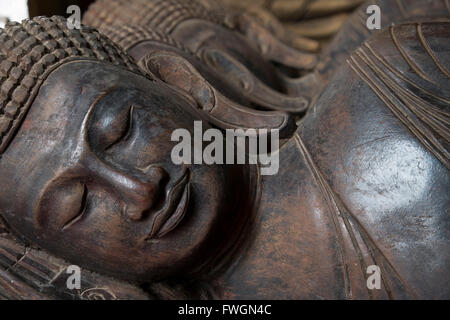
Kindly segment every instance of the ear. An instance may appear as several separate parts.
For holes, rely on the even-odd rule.
[[[192,65],[192,64],[183,57],[173,52],[165,51],[161,51],[148,54],[141,59],[138,63],[147,73],[180,90],[192,100],[193,99],[197,107],[197,111],[201,111],[205,115],[211,123],[223,129],[278,129],[280,132],[280,136],[284,136],[288,131],[291,132],[293,128],[293,122],[287,113],[278,111],[259,111],[245,107],[231,101],[208,83]]]

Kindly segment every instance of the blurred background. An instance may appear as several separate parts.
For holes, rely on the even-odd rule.
[[[0,0],[0,27],[4,27],[5,23],[10,20],[20,21],[25,18],[29,16],[27,0]]]
[[[4,26],[5,22],[10,21],[20,21],[25,18],[43,15],[49,16],[54,15],[69,16],[66,12],[67,7],[71,5],[78,5],[84,13],[88,6],[94,0],[0,0],[0,27]]]

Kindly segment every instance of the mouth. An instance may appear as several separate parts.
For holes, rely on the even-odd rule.
[[[163,237],[176,228],[183,219],[187,210],[190,198],[189,170],[185,169],[182,175],[167,192],[166,203],[160,210],[156,211],[150,227],[150,231],[144,240],[147,240]]]

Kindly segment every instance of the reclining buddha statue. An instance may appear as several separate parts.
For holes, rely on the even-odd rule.
[[[155,298],[240,299],[449,299],[449,248],[449,110],[450,30],[448,22],[409,23],[391,27],[368,39],[349,58],[330,81],[314,105],[278,150],[279,170],[275,175],[262,175],[259,164],[176,164],[171,160],[172,132],[180,127],[194,133],[194,121],[201,121],[203,128],[227,129],[231,120],[233,127],[252,128],[244,116],[234,120],[227,110],[235,106],[222,97],[221,113],[209,105],[221,93],[180,52],[146,57],[137,65],[120,47],[91,27],[70,30],[62,17],[40,17],[9,24],[0,31],[0,217],[0,297],[12,299],[70,298],[75,299],[151,299]],[[263,111],[250,113],[248,120],[264,127],[288,128],[289,116],[283,112]],[[73,264],[82,269],[80,290],[66,288],[67,268]],[[367,287],[368,267],[377,266],[382,280],[379,289]]]

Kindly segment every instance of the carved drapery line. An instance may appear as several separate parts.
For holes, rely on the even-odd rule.
[[[415,83],[404,76],[399,77],[394,67],[390,65],[384,58],[383,61],[373,48],[368,43],[355,52],[348,61],[348,63],[358,76],[365,82],[393,113],[426,148],[449,169],[450,167],[450,154],[448,150],[448,144],[450,141],[449,126],[450,122],[450,113],[447,111],[450,106],[447,99],[433,95],[421,89],[420,85],[414,84],[414,87],[425,96],[430,96],[439,102],[443,109],[437,107],[432,105],[419,96],[418,92],[413,92],[397,83],[400,81]],[[408,65],[421,77],[427,81],[433,83],[437,83],[427,76],[414,62],[401,47],[395,36],[395,27],[391,27],[390,30],[391,39]],[[436,62],[436,57],[430,55],[430,59]],[[430,54],[429,46],[425,51]],[[418,30],[421,30],[418,24]]]
[[[413,298],[416,296],[414,292],[393,265],[383,253],[381,249],[377,246],[367,230],[361,225],[355,215],[351,213],[338,194],[333,189],[320,170],[299,134],[297,132],[294,136],[296,143],[310,170],[313,177],[320,189],[327,203],[336,232],[337,243],[339,252],[343,266],[342,274],[344,279],[346,296],[348,300],[352,298],[352,279],[356,278],[349,273],[349,265],[350,261],[348,249],[354,250],[359,260],[358,263],[363,276],[366,277],[366,267],[372,263],[380,267],[381,271],[381,278],[384,284],[384,288],[390,299],[396,298],[393,288],[393,282],[403,287],[403,291]],[[351,246],[345,246],[345,238],[350,238]],[[375,298],[372,291],[368,289],[368,294],[371,299]]]
[[[66,288],[66,281],[69,275],[65,272],[70,264],[60,259],[56,258],[41,250],[24,245],[16,240],[12,240],[0,237],[0,298],[11,299],[30,299],[35,300],[58,299],[105,300],[128,299],[148,299],[149,297],[142,292],[137,287],[114,280],[83,270],[81,276],[81,289],[71,289]]]

